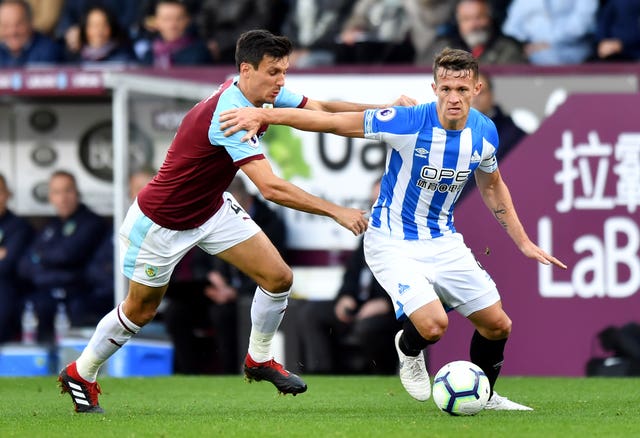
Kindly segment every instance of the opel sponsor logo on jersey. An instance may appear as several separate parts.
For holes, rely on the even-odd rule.
[[[443,193],[448,192],[456,192],[462,189],[472,171],[469,169],[459,170],[447,168],[440,168],[429,166],[423,166],[420,173],[421,177],[416,184],[420,188]],[[451,180],[451,182],[443,182],[443,180]]]
[[[383,121],[388,121],[394,118],[396,114],[396,110],[393,108],[383,108],[385,109],[380,109],[376,111],[375,116],[378,120]]]

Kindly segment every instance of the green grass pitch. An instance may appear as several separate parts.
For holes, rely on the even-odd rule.
[[[267,382],[247,383],[239,376],[216,376],[149,378],[102,378],[101,405],[107,410],[104,415],[80,415],[73,412],[70,396],[60,394],[54,377],[22,378],[0,378],[0,437],[271,437],[492,437],[625,437],[640,436],[640,378],[524,378],[502,377],[496,386],[499,393],[535,408],[534,412],[504,412],[484,411],[473,417],[452,417],[437,410],[431,399],[422,403],[413,400],[403,389],[397,377],[305,376],[310,390],[296,397],[277,395],[275,388]]]

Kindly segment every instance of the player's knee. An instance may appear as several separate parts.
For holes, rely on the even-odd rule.
[[[293,274],[291,270],[288,266],[285,266],[272,273],[269,278],[265,279],[265,281],[262,287],[267,290],[274,293],[280,293],[289,291],[291,289],[293,281]]]
[[[143,326],[150,322],[154,319],[157,313],[157,309],[155,308],[150,308],[148,309],[144,309],[141,313],[141,318],[143,322]]]
[[[157,308],[140,308],[135,314],[135,316],[128,316],[129,319],[137,325],[141,327],[147,324],[153,320],[157,313]]]
[[[505,316],[494,322],[488,329],[488,338],[496,340],[500,339],[504,339],[508,338],[511,332],[512,326],[512,322],[509,317]]]
[[[512,328],[512,321],[507,317],[506,316],[499,326],[499,331],[502,338],[506,338],[510,335]]]
[[[447,329],[448,325],[448,321],[446,320],[439,321],[439,320],[430,319],[430,320],[419,322],[418,324],[414,324],[422,337],[427,340],[433,342],[437,341],[443,336]]]
[[[157,306],[146,303],[138,302],[134,300],[128,299],[125,303],[125,314],[129,320],[140,327],[145,325],[153,320],[157,313]]]

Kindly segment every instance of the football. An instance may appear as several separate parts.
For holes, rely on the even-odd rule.
[[[490,385],[488,379],[482,370],[476,365],[467,361],[455,361],[446,364],[439,370],[434,379],[432,394],[436,406],[441,410],[455,416],[470,415],[475,415],[485,407],[490,395]]]

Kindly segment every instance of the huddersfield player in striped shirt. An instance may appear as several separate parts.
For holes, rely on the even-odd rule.
[[[473,174],[486,205],[524,255],[544,264],[553,264],[566,270],[563,263],[541,249],[530,240],[518,218],[507,187],[501,177],[495,156],[499,143],[496,128],[490,119],[471,107],[471,99],[480,92],[482,85],[478,80],[478,62],[464,50],[445,49],[435,58],[433,90],[437,98],[435,102],[409,107],[396,107],[335,114],[287,109],[242,109],[222,112],[220,120],[226,136],[244,129],[248,131],[243,138],[249,140],[261,124],[282,124],[309,131],[328,132],[350,137],[361,137],[385,141],[390,147],[379,196],[373,207],[365,240],[365,258],[376,278],[391,297],[398,319],[404,320],[403,329],[396,336],[395,342],[400,361],[400,378],[406,390],[417,400],[424,401],[430,397],[430,385],[422,350],[440,339],[448,327],[447,311],[454,309],[470,320],[476,329],[471,340],[470,359],[483,369],[490,381],[492,394],[485,409],[506,410],[532,410],[495,393],[493,389],[502,364],[505,345],[511,330],[511,320],[502,308],[501,299],[495,284],[489,275],[478,263],[454,226],[453,216],[454,206],[465,183]]]

